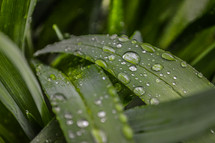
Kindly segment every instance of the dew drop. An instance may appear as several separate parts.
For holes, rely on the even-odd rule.
[[[111,61],[115,60],[115,56],[114,55],[110,55],[109,57],[108,55],[108,59]]]
[[[212,128],[210,131],[213,135],[215,132]]]
[[[112,48],[108,46],[103,46],[103,50],[104,52],[115,53],[115,50]]]
[[[73,123],[73,121],[71,120],[67,120],[66,123],[68,125],[72,125]]]
[[[138,64],[140,62],[140,58],[138,54],[134,52],[126,52],[123,56],[122,58],[128,62],[132,63],[133,64]]]
[[[129,76],[124,73],[119,73],[118,75],[118,79],[125,84],[128,84],[130,82],[130,78],[128,77]]]
[[[95,129],[95,127],[92,131],[92,134],[94,138],[95,142],[96,143],[107,143],[107,137],[105,133],[106,132],[104,132],[101,130]]]
[[[202,79],[203,75],[202,73],[198,73],[197,75],[200,79],[201,77]]]
[[[120,83],[116,83],[115,85],[114,83],[114,86],[117,92],[120,92],[122,89],[122,87]]]
[[[175,76],[172,78],[176,80],[178,78]]]
[[[77,121],[77,126],[81,128],[86,128],[89,124],[90,123],[86,120],[81,120]]]
[[[81,51],[77,50],[74,52],[75,57],[76,56],[83,56],[84,55]]]
[[[159,100],[156,98],[151,98],[150,100],[150,104],[154,105],[158,105],[159,104]]]
[[[183,68],[187,67],[187,64],[184,60],[183,62],[182,60],[181,65]]]
[[[163,69],[163,66],[159,64],[156,64],[152,66],[152,70],[157,71],[159,71]]]
[[[103,111],[101,111],[97,113],[97,116],[101,118],[105,117],[106,115],[107,114]]]
[[[99,99],[94,102],[96,105],[101,105],[102,103],[103,102]]]
[[[137,70],[136,66],[130,66],[129,69],[131,71],[137,71]]]
[[[65,113],[64,116],[65,119],[72,119],[72,115],[69,113]]]
[[[122,44],[116,44],[118,45],[115,47],[120,48],[122,47]]]
[[[141,96],[144,94],[145,94],[145,92],[143,88],[144,87],[135,87],[133,91],[136,95]]]
[[[70,139],[74,139],[75,137],[74,133],[73,132],[69,130],[68,133],[68,135]]]
[[[153,53],[155,50],[152,45],[147,43],[143,43],[141,46],[143,50],[147,51],[148,52]]]
[[[130,39],[123,37],[119,37],[119,41],[124,42],[128,41]]]
[[[156,83],[158,83],[162,81],[160,79],[156,79]]]
[[[175,59],[173,55],[169,53],[163,53],[161,56],[162,58],[170,61],[174,61]]]
[[[55,94],[51,96],[51,101],[54,102],[62,102],[66,100],[65,96],[63,94],[59,93],[55,93]]]
[[[105,61],[101,60],[96,60],[95,63],[103,68],[107,68],[107,65]]]
[[[167,73],[169,76],[171,72],[168,71]]]
[[[127,125],[126,124],[123,128],[123,133],[127,139],[132,139],[133,135],[133,132],[131,128]]]

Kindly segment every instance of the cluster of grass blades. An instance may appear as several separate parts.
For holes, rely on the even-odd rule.
[[[87,0],[64,0],[60,1],[54,0],[12,0],[0,0],[0,109],[0,143],[135,143],[215,143],[215,91],[214,87],[215,75],[214,62],[214,42],[215,22],[212,18],[215,14],[215,0],[186,0],[174,2],[169,0],[136,0],[132,1],[126,0],[92,0],[90,4],[86,6]]]

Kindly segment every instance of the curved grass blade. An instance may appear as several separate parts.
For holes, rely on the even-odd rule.
[[[74,82],[75,87],[72,85],[65,75],[58,71],[52,68],[40,64],[39,78],[52,104],[55,113],[66,138],[67,142],[78,142],[85,141],[102,143],[105,142],[131,142],[132,132],[126,123],[126,117],[122,113],[122,106],[118,102],[120,101],[117,97],[114,89],[107,77],[103,72],[94,66],[91,66],[87,68],[82,68],[82,70],[70,71],[71,78],[76,79]],[[117,136],[111,136],[113,132]],[[113,125],[115,128],[113,131]],[[78,89],[79,93],[76,91]],[[130,139],[126,139],[126,137]]]
[[[34,8],[36,4],[36,0],[15,0],[11,1],[5,0],[1,0],[3,1],[0,1],[1,10],[0,15],[0,31],[4,32],[7,35],[18,45],[18,47],[22,48],[23,50],[25,42],[24,42],[26,35],[26,33],[29,28],[31,21],[31,16],[33,12]]]
[[[66,53],[75,55],[84,58],[93,62],[102,67],[117,78],[127,86],[131,90],[142,99],[145,103],[150,104],[157,104],[160,102],[167,101],[173,99],[179,98],[186,95],[203,90],[213,87],[213,86],[202,74],[198,72],[185,62],[169,53],[150,45],[146,43],[140,43],[134,40],[130,40],[124,37],[118,37],[115,35],[110,36],[100,35],[89,35],[85,36],[73,37],[67,40],[48,46],[34,54],[39,55],[47,53]]]
[[[10,110],[7,109],[2,102],[1,100],[0,103],[0,139],[1,137],[3,141],[7,143],[18,143],[29,142],[29,139],[23,131],[19,124],[14,117],[15,116],[11,114]],[[27,134],[31,136],[31,132]],[[29,129],[24,130],[26,131]],[[28,126],[27,128],[29,128]],[[0,141],[1,143],[1,139]],[[2,94],[2,91],[1,92]]]
[[[134,137],[137,142],[144,141],[148,143],[153,143],[157,142],[162,143],[176,142],[183,141],[191,137],[195,137],[200,135],[198,134],[208,130],[208,134],[210,132],[209,128],[215,124],[215,110],[213,110],[215,107],[214,101],[215,101],[215,89],[197,94],[183,99],[161,104],[157,106],[150,106],[132,109],[125,112],[129,118],[129,122],[135,133]]]
[[[4,85],[10,92],[10,93],[24,114],[27,109],[34,117],[35,117],[37,122],[42,126],[44,124],[48,123],[51,117],[43,97],[39,84],[36,79],[27,62],[22,55],[18,49],[6,36],[1,33],[0,34],[0,58],[1,58],[0,62],[1,66],[0,65],[1,70],[0,79],[1,81]]]
[[[63,134],[56,119],[54,119],[50,121],[50,123],[45,126],[47,127],[44,127],[42,131],[30,142],[33,143],[66,143],[66,142],[64,138]]]

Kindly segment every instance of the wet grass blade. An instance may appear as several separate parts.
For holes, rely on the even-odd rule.
[[[36,79],[27,62],[17,47],[6,36],[1,33],[0,34],[0,58],[1,58],[0,62],[1,66],[0,65],[1,70],[0,79],[4,86],[6,87],[10,94],[25,115],[26,110],[28,110],[35,118],[38,123],[42,126],[47,123],[49,122],[50,118],[50,112],[49,112],[43,97],[39,84]]]
[[[54,120],[51,120],[49,124],[47,124],[47,126],[43,128],[43,130],[30,142],[33,143],[37,143],[41,142],[46,143],[44,142],[51,143],[66,143],[65,139],[64,138],[63,134],[56,119],[52,119]]]
[[[215,110],[213,110],[215,107],[214,101],[215,101],[215,89],[197,94],[183,99],[161,104],[157,106],[151,106],[136,108],[126,111],[129,118],[129,122],[135,133],[134,137],[137,142],[144,141],[148,143],[156,143],[154,142],[164,143],[184,141],[189,138],[199,136],[198,134],[208,130],[208,134],[211,134],[209,128],[215,124]]]
[[[30,25],[32,19],[31,18],[34,8],[36,4],[36,0],[15,0],[11,1],[5,0],[1,0],[3,1],[0,1],[1,10],[0,15],[0,31],[1,31],[8,35],[18,46],[24,50],[25,39],[26,33]]]
[[[88,36],[73,37],[67,40],[51,45],[49,45],[45,48],[37,52],[35,55],[39,55],[47,53],[63,53],[72,54],[84,58],[93,62],[100,66],[106,70],[111,74],[117,78],[127,86],[131,90],[142,99],[145,103],[150,104],[157,104],[161,102],[186,96],[192,93],[207,89],[214,86],[200,73],[193,68],[185,62],[169,53],[155,47],[149,44],[145,43],[140,43],[134,40],[130,40],[125,37],[118,37],[115,35],[110,36],[102,35],[86,35]]]
[[[66,138],[67,142],[78,142],[85,141],[102,143],[105,142],[114,142],[112,141],[121,142],[119,141],[127,142],[131,142],[132,132],[129,127],[126,123],[126,118],[122,112],[123,107],[120,104],[115,90],[106,76],[101,69],[98,69],[95,65],[73,71],[70,71],[70,78],[75,79],[73,81],[75,88],[71,83],[64,74],[54,69],[47,66],[42,65],[38,65],[40,70],[38,71],[38,75],[42,85],[50,100],[53,107],[53,110],[57,116],[57,118]],[[116,136],[111,136],[113,132]],[[113,131],[113,125],[115,128]]]

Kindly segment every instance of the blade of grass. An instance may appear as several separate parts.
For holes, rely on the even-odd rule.
[[[0,6],[1,6],[0,17],[0,31],[4,32],[5,34],[9,35],[10,38],[21,48],[23,52],[25,52],[25,48],[24,50],[25,44],[25,39],[27,31],[28,30],[32,19],[31,16],[33,12],[34,8],[36,4],[36,0],[16,0],[10,1],[6,0],[2,0]]]
[[[115,35],[111,36],[97,35],[88,35],[86,36],[81,36],[73,37],[67,40],[57,43],[48,46],[42,50],[38,51],[35,55],[39,55],[47,53],[66,53],[75,55],[86,59],[96,63],[121,81],[147,104],[157,104],[160,102],[167,101],[173,99],[179,98],[182,96],[186,96],[192,93],[207,89],[214,86],[200,73],[180,59],[172,55],[171,54],[146,43],[140,43],[136,41],[130,40],[124,37],[118,37]]]
[[[215,89],[197,94],[183,99],[161,104],[157,106],[150,106],[132,109],[125,111],[129,118],[129,122],[135,133],[135,140],[138,142],[143,140],[148,143],[153,143],[157,142],[162,143],[176,142],[183,141],[192,137],[198,137],[200,132],[201,133],[207,130],[209,134],[210,132],[209,128],[215,124],[215,110],[210,110],[215,108],[215,103],[214,105],[215,97]]]
[[[1,68],[3,68],[1,71],[1,82],[3,79],[5,83],[11,91],[12,93],[16,91],[18,92],[12,97],[15,98],[20,98],[16,100],[17,103],[21,103],[18,105],[24,107],[23,110],[29,110],[35,117],[40,125],[47,124],[51,118],[50,112],[49,112],[40,88],[39,84],[36,79],[27,62],[14,43],[1,33],[0,34],[0,53],[2,58],[1,63]],[[4,60],[4,59],[9,63],[5,64],[2,60]],[[17,82],[16,82],[16,79],[22,80]],[[36,114],[39,110],[40,115]],[[4,72],[5,76],[2,76]],[[41,119],[41,117],[43,122],[42,124]]]

